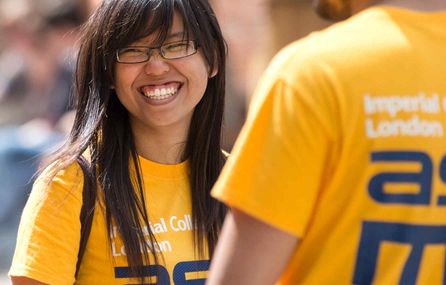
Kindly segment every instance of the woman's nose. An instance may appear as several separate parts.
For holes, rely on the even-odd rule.
[[[146,74],[151,75],[161,75],[169,71],[170,67],[170,66],[166,59],[163,58],[160,54],[158,50],[152,50],[152,52],[149,59],[145,64],[144,69]]]

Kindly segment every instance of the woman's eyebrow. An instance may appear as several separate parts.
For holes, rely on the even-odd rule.
[[[185,32],[184,31],[180,31],[168,35],[164,40],[169,40],[177,38],[181,38],[182,39],[184,38]],[[135,46],[144,46],[144,45],[146,42],[145,38],[143,36],[141,39],[137,40],[130,45]]]
[[[178,31],[180,32],[173,33],[169,35],[168,35],[166,39],[176,38],[181,37],[181,39],[184,35],[185,34],[184,31]]]

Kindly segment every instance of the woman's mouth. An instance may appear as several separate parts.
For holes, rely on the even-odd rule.
[[[143,86],[140,90],[142,95],[147,98],[153,100],[163,100],[171,97],[175,95],[178,91],[180,87],[180,83],[168,83],[170,84],[156,85],[151,85]]]

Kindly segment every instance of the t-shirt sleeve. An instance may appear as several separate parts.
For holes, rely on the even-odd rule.
[[[15,252],[11,268],[9,272],[9,276],[23,276],[37,280],[41,282],[54,285],[61,284],[73,284],[80,238],[80,211],[82,203],[83,175],[79,166],[75,164],[58,173],[49,184],[47,175],[43,174],[36,180],[29,198],[23,211],[19,228]]]
[[[329,126],[337,115],[332,111],[335,104],[333,98],[325,97],[323,90],[316,90],[313,75],[303,72],[298,79],[299,84],[289,83],[288,78],[271,80],[271,84],[260,85],[256,93],[246,122],[219,179],[212,192],[214,197],[267,223],[299,237],[303,236],[317,203],[318,196],[324,185],[323,177],[329,170],[330,151],[336,132]]]

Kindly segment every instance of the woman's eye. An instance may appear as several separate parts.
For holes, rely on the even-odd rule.
[[[121,51],[122,54],[143,54],[145,51],[141,49],[133,48],[126,48]]]
[[[187,43],[186,43],[180,42],[182,43],[177,43],[166,45],[165,48],[167,51],[174,51],[183,50],[187,47]]]

